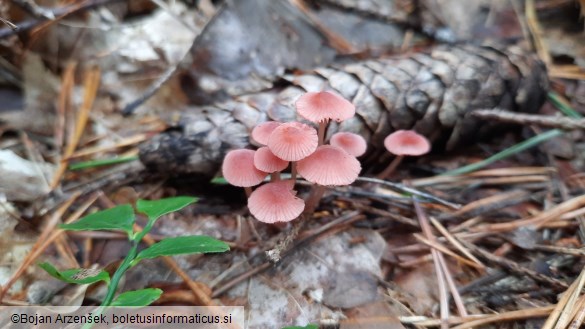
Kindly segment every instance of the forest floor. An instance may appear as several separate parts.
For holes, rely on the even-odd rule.
[[[76,221],[89,213],[142,199],[154,200],[175,196],[197,196],[198,202],[159,220],[140,248],[170,236],[205,235],[227,242],[232,250],[223,254],[178,256],[162,260],[145,260],[125,275],[120,291],[154,287],[164,292],[154,305],[244,305],[249,329],[315,324],[328,328],[582,328],[585,320],[585,155],[585,44],[582,1],[407,1],[255,1],[137,1],[103,0],[37,1],[13,0],[0,3],[0,71],[0,301],[2,305],[98,305],[104,296],[104,285],[71,285],[53,279],[36,264],[47,261],[59,269],[96,268],[113,273],[131,248],[124,234],[114,231],[62,231],[57,224]],[[446,151],[440,147],[425,156],[405,160],[388,180],[372,179],[392,159],[388,154],[365,166],[358,180],[349,187],[329,187],[312,217],[276,264],[264,254],[293,230],[294,224],[265,224],[253,219],[248,210],[243,189],[227,185],[220,179],[152,170],[140,162],[140,146],[160,133],[174,131],[182,111],[205,111],[205,106],[283,85],[281,77],[333,64],[422,51],[437,44],[497,42],[527,46],[547,67],[545,103],[529,117],[512,113],[511,124],[494,136]],[[306,196],[308,188],[299,180],[299,195]],[[139,216],[135,229],[143,228],[147,220]],[[222,175],[216,162],[212,176]],[[490,122],[505,121],[497,114]]]

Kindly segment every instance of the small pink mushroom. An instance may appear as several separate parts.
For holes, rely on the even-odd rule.
[[[273,121],[264,122],[259,124],[252,130],[251,135],[251,142],[258,145],[262,146],[267,145],[270,136],[274,129],[281,125],[281,122]]]
[[[404,157],[408,155],[413,156],[418,156],[426,154],[430,151],[431,145],[429,141],[423,136],[412,130],[399,130],[385,137],[384,144],[385,148],[391,153],[397,156],[384,171],[379,174],[378,177],[383,179],[389,176],[397,167],[401,162]]]
[[[290,161],[297,161],[306,157],[315,151],[318,143],[318,139],[316,130],[308,125],[297,122],[288,122],[276,127],[271,134],[267,145],[272,153],[283,160]]]
[[[320,92],[309,92],[302,95],[296,102],[296,108],[300,116],[310,121],[317,123],[326,122],[330,120],[343,121],[352,117],[355,115],[355,106],[350,102],[337,94],[327,91],[322,91]]]
[[[330,140],[330,144],[338,147],[342,149],[351,155],[358,157],[362,155],[366,152],[367,148],[367,144],[365,139],[361,136],[353,133],[347,132],[338,132],[333,135]]]
[[[357,178],[361,170],[361,165],[357,159],[340,148],[332,145],[324,145],[318,147],[316,151],[305,159],[299,161],[297,165],[298,173],[308,181],[317,184],[327,186],[331,186],[348,185],[354,182]]]
[[[226,180],[226,181],[232,185],[245,188],[247,195],[249,196],[251,192],[251,187],[260,184],[268,174],[258,169],[254,165],[254,159],[255,151],[247,149],[230,150],[226,155],[223,162],[222,169],[223,176]]]
[[[324,141],[325,131],[329,120],[343,121],[355,116],[355,106],[350,102],[337,94],[327,91],[323,91],[321,92],[309,92],[301,96],[296,102],[296,108],[299,115],[312,122],[320,124],[318,132],[319,138],[319,145],[323,145]]]
[[[304,201],[296,196],[296,191],[293,190],[294,182],[287,180],[267,183],[257,188],[251,195],[248,200],[248,207],[252,215],[261,222],[269,223],[282,222],[287,222],[296,218],[303,212],[305,205]]]
[[[262,147],[255,151],[254,160],[254,164],[256,168],[260,170],[268,173],[272,173],[284,170],[288,165],[289,162],[281,159],[276,156],[272,153],[268,147]]]

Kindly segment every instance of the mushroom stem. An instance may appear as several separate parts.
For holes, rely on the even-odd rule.
[[[300,215],[298,219],[293,223],[293,225],[283,240],[278,243],[274,248],[269,250],[265,252],[269,260],[274,263],[278,263],[280,261],[282,252],[288,249],[288,248],[294,241],[308,221],[305,215]]]
[[[324,139],[326,130],[329,120],[326,120],[319,122],[318,133],[318,146],[324,145]]]
[[[252,188],[250,187],[244,187],[247,198],[249,198],[252,193]]]
[[[394,171],[402,161],[404,157],[403,155],[400,155],[393,159],[393,160],[388,166],[385,170],[378,174],[377,178],[382,179],[384,179],[391,175],[390,174],[394,172]]]
[[[291,162],[291,180],[294,182],[292,183],[296,183],[297,169],[297,165],[296,161],[292,161],[294,162]]]
[[[319,185],[315,185],[312,189],[307,201],[305,203],[305,208],[283,241],[282,241],[273,249],[266,251],[266,255],[273,263],[277,263],[281,257],[281,253],[288,248],[288,247],[295,239],[311,217],[317,207],[318,204],[325,191],[325,186]]]
[[[278,171],[276,172],[275,172],[271,174],[271,178],[270,181],[273,182],[280,181],[280,172]]]
[[[307,217],[310,217],[317,207],[325,191],[325,186],[321,185],[315,185],[310,194],[305,204],[305,208],[303,212],[303,214],[307,215]]]

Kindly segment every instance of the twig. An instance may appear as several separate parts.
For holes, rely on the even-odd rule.
[[[524,125],[534,125],[546,127],[557,128],[566,130],[585,129],[585,119],[576,119],[562,116],[548,116],[520,113],[516,113],[499,109],[487,110],[486,108],[481,110],[475,110],[471,112],[472,115],[480,118]]]
[[[126,0],[88,0],[78,4],[62,7],[57,8],[51,11],[51,13],[56,19],[82,11],[92,9],[92,8],[116,2],[128,1]],[[47,20],[46,16],[45,18],[37,18],[29,20],[16,24],[17,29],[9,28],[0,29],[0,39],[3,39],[21,32],[25,32],[32,29],[36,27]]]
[[[566,283],[539,273],[535,271],[525,268],[514,262],[501,257],[496,256],[489,252],[468,242],[460,241],[463,245],[473,253],[487,262],[497,265],[508,271],[520,276],[527,276],[538,282],[548,284],[558,288],[566,289],[568,286]]]
[[[477,269],[484,269],[484,267],[480,266],[474,262],[460,256],[446,247],[436,241],[430,241],[429,239],[425,238],[418,233],[413,234],[415,238],[422,243],[426,244],[426,245],[454,258],[458,261],[469,266],[473,267]],[[402,263],[403,265],[406,263]]]
[[[579,276],[563,295],[541,329],[558,329],[565,328],[571,320],[572,308],[577,304],[577,300],[583,287],[585,284],[585,266]]]
[[[64,147],[65,139],[66,120],[71,111],[71,96],[75,81],[74,80],[75,70],[77,66],[77,62],[69,62],[66,66],[63,73],[61,87],[58,97],[57,108],[57,118],[55,121],[55,130],[54,134],[55,138],[55,144],[60,151]]]
[[[459,242],[457,238],[450,233],[441,223],[432,217],[430,217],[430,220],[433,225],[450,243],[462,253],[478,265],[481,269],[485,269],[485,265],[479,260],[475,257]]]
[[[445,284],[445,279],[444,274],[440,265],[439,260],[440,254],[438,250],[431,248],[431,254],[436,273],[439,292],[441,325],[441,329],[448,329],[449,307],[449,301],[448,297],[447,288]],[[415,206],[421,227],[423,232],[427,238],[432,238],[432,233],[429,228],[428,223],[424,223],[423,216],[421,212],[422,211],[418,205],[414,199]]]
[[[581,305],[576,308],[579,310],[569,328],[570,329],[579,329],[585,320],[585,296],[584,294],[581,298],[580,304]]]
[[[8,20],[1,17],[0,16],[0,21],[9,26],[13,31],[17,31],[18,30],[18,26],[17,26],[13,23]]]
[[[361,210],[365,212],[380,216],[388,217],[400,223],[417,228],[419,227],[418,222],[410,218],[403,216],[399,214],[387,211],[358,203],[354,203],[353,206],[356,209]]]
[[[405,186],[401,184],[375,178],[365,177],[358,177],[357,180],[358,181],[373,183],[382,185],[387,186],[404,193],[408,193],[419,197],[427,200],[431,200],[454,209],[460,209],[461,205],[447,201],[428,193],[422,192],[413,188]]]
[[[360,215],[358,211],[353,211],[335,220],[320,227],[311,233],[306,237],[299,240],[290,248],[283,253],[281,257],[281,264],[284,259],[292,254],[294,250],[308,243],[338,225],[348,224],[354,221],[362,219],[364,215]],[[266,270],[274,265],[271,261],[267,260],[262,264],[257,266],[252,270],[242,274],[237,277],[230,280],[215,290],[212,295],[212,298],[216,298],[227,291],[234,286],[243,281],[253,276]],[[250,262],[255,258],[261,257],[264,254],[259,254],[249,259]]]
[[[36,18],[42,19],[46,19],[51,20],[55,18],[55,14],[50,10],[37,5],[34,1],[30,0],[11,0],[12,4],[16,5],[22,9]]]
[[[180,61],[169,68],[151,84],[141,96],[135,100],[126,105],[122,110],[122,114],[125,116],[129,116],[140,106],[154,95],[177,71],[183,59],[189,52],[188,50]]]
[[[548,47],[542,37],[543,33],[537,17],[534,0],[527,0],[525,4],[525,11],[526,23],[530,32],[537,52],[540,59],[544,62],[547,67],[551,65],[552,59]]]
[[[441,323],[441,327],[448,328],[447,320],[449,316],[449,302],[445,284],[446,282],[448,286],[456,306],[461,316],[467,316],[467,312],[461,297],[458,292],[454,281],[447,267],[443,254],[433,247],[431,250],[431,254],[433,258],[438,279],[441,304],[441,319],[446,321]],[[428,219],[416,197],[413,197],[413,203],[422,231],[426,238],[432,242],[437,243],[437,241],[433,233]]]
[[[556,168],[548,167],[512,167],[510,168],[505,168],[487,169],[466,174],[459,176],[436,176],[425,178],[414,179],[409,182],[416,187],[421,187],[453,183],[457,183],[462,181],[466,185],[474,184],[476,182],[469,179],[480,178],[482,182],[490,178],[508,178],[529,177],[550,176],[550,174],[556,172]]]
[[[585,195],[582,195],[566,201],[531,218],[504,223],[492,224],[482,227],[481,230],[493,232],[503,232],[516,229],[520,227],[532,225],[539,228],[550,221],[557,219],[561,216],[569,212],[582,207],[585,206]]]
[[[552,310],[554,306],[545,306],[531,309],[514,311],[492,315],[487,316],[481,319],[468,319],[471,320],[458,326],[451,328],[454,329],[470,329],[476,327],[480,327],[487,324],[500,322],[505,321],[519,320],[529,318],[539,317],[543,317],[549,314]]]
[[[89,118],[89,113],[93,107],[93,103],[96,97],[100,82],[100,78],[101,76],[99,68],[96,67],[89,70],[86,74],[84,84],[84,93],[83,102],[79,110],[75,127],[75,130],[64,151],[61,162],[51,184],[51,189],[55,189],[60,182],[63,175],[67,167],[67,160],[74,152],[81,139],[82,136]]]
[[[0,292],[0,303],[8,291],[11,287],[31,264],[46,248],[49,244],[62,234],[63,231],[59,230],[54,232],[56,226],[64,214],[74,201],[79,197],[80,193],[76,193],[68,198],[48,219],[47,223],[43,231],[32,248],[31,251],[12,275],[8,282],[2,286],[2,290]],[[68,223],[80,217],[83,212],[94,202],[97,197],[93,197],[68,219]]]
[[[513,190],[511,191],[498,194],[470,202],[455,212],[442,214],[439,218],[442,221],[458,219],[465,219],[479,216],[483,214],[491,212],[522,203],[534,198],[539,195],[523,190]]]

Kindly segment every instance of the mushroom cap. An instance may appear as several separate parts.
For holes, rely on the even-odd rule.
[[[350,102],[337,94],[327,91],[323,91],[319,92],[309,92],[302,95],[296,102],[296,108],[299,115],[312,122],[318,123],[330,120],[342,121],[352,117],[355,115],[355,106]]]
[[[297,164],[298,173],[308,181],[314,183],[321,185],[348,185],[354,182],[357,178],[361,170],[361,165],[357,159],[340,148],[332,145],[324,145],[318,147],[316,151],[305,159],[300,160]]]
[[[365,139],[360,135],[348,132],[338,132],[333,135],[330,139],[330,144],[338,147],[342,149],[348,153],[353,156],[358,157],[362,155],[366,152],[367,148],[367,143]]]
[[[431,147],[430,142],[423,136],[412,130],[399,130],[385,137],[384,144],[385,148],[391,153],[397,155],[404,155],[417,156],[425,154],[429,152]]]
[[[273,121],[269,121],[258,124],[254,127],[251,133],[252,141],[258,144],[263,146],[268,144],[269,138],[274,129],[282,124],[281,122]]]
[[[249,187],[257,185],[261,183],[268,174],[258,169],[254,166],[254,157],[255,151],[247,149],[230,150],[226,155],[223,162],[222,169],[223,177],[232,185],[240,187]]]
[[[248,200],[248,207],[252,215],[261,222],[269,223],[282,222],[287,222],[296,218],[303,212],[305,205],[304,201],[296,196],[296,191],[293,190],[294,183],[291,180],[266,183],[253,191]]]
[[[286,161],[297,161],[306,157],[315,151],[318,145],[318,139],[317,132],[313,127],[297,122],[289,122],[282,124],[273,130],[267,145],[274,155]]]
[[[281,159],[276,156],[272,153],[268,147],[264,146],[259,148],[254,155],[254,164],[256,168],[267,173],[271,173],[284,170],[288,165],[289,162]]]

